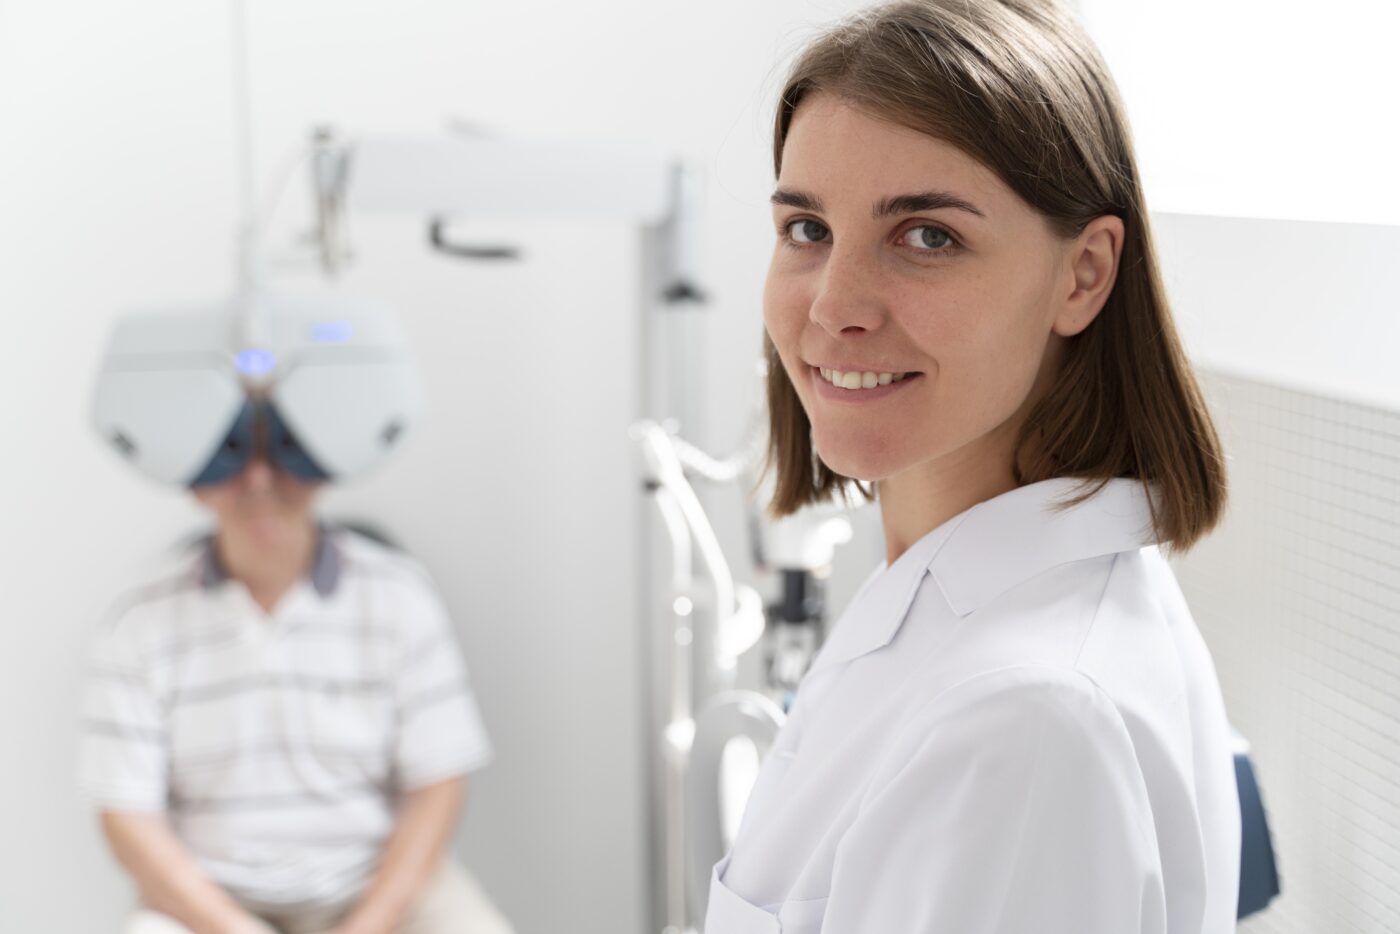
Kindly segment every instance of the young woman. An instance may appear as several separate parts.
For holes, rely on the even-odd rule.
[[[776,120],[773,213],[778,238],[765,293],[772,449],[781,515],[855,487],[879,499],[889,557],[849,606],[801,687],[791,716],[761,773],[732,853],[715,870],[706,919],[709,934],[1222,934],[1234,930],[1240,854],[1239,815],[1226,718],[1212,662],[1161,551],[1190,547],[1218,521],[1226,495],[1219,442],[1175,333],[1160,281],[1123,111],[1102,61],[1069,14],[1048,0],[921,0],[881,7],[829,31],[801,55],[781,96]]]

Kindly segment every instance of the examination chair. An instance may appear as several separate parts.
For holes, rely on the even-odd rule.
[[[1263,910],[1281,890],[1267,819],[1249,753],[1249,743],[1235,730],[1234,735],[1234,763],[1240,802],[1242,829],[1242,843],[1240,885],[1237,918],[1241,920]]]

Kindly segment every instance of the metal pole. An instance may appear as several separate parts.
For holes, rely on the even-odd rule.
[[[693,560],[688,536],[681,554],[673,547],[670,562],[661,561],[667,545],[658,540],[656,521],[648,504],[638,525],[640,552],[639,613],[641,657],[650,667],[643,680],[648,706],[645,755],[650,765],[648,778],[649,878],[651,931],[684,934],[699,911],[688,904],[684,796],[690,737],[666,732],[668,724],[689,723],[711,666],[705,665],[701,683],[696,682],[697,652],[707,651],[691,624],[691,614],[708,611],[693,586]],[[659,224],[643,227],[641,247],[642,278],[638,418],[675,424],[693,438],[702,439],[703,303],[696,272],[698,197],[695,177],[678,164],[675,169],[671,212]],[[684,613],[658,599],[660,580],[673,586],[683,578],[689,604]],[[663,514],[676,518],[676,502],[658,502]]]

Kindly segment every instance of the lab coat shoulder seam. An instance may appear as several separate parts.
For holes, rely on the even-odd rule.
[[[1063,666],[1032,664],[1016,664],[973,675],[927,702],[911,719],[911,723],[925,722],[929,711],[953,691],[972,688],[1015,672],[1028,672],[1047,676],[1028,683],[991,688],[988,692],[952,708],[952,713],[969,710],[988,702],[1004,701],[1019,690],[1035,690],[1040,701],[1026,708],[1036,719],[1035,750],[1025,787],[1027,792],[1022,801],[1017,833],[1018,843],[1024,838],[1035,794],[1035,782],[1045,760],[1045,744],[1052,730],[1062,735],[1079,734],[1086,749],[1102,750],[1103,727],[1107,727],[1127,743],[1126,754],[1135,760],[1121,713],[1103,689],[1085,674]],[[912,749],[907,744],[895,743],[895,748],[907,750],[904,760],[885,777],[868,785],[858,811],[862,812],[873,806],[884,794],[899,785],[927,754],[930,748],[943,740],[935,731],[927,731]],[[873,772],[878,775],[894,764],[884,761]],[[1011,717],[1008,721],[1024,725],[1028,717]],[[1015,870],[1008,875],[1007,892],[1013,886]],[[949,712],[942,712],[937,717],[949,716]]]
[[[925,702],[907,718],[904,730],[914,730],[920,724],[964,713],[988,702],[1004,701],[1016,692],[1034,689],[1054,698],[1063,687],[1092,701],[1107,704],[1121,727],[1122,716],[1106,692],[1087,674],[1065,666],[1031,663],[1017,663],[973,674],[940,692]],[[949,700],[949,695],[967,693],[998,677],[1005,677],[1014,672],[1027,672],[1057,676],[1032,683],[989,689],[971,699],[955,703]],[[866,790],[862,809],[881,790],[894,782],[923,752],[934,738],[930,732],[926,730],[902,764],[883,782],[871,781]],[[1031,708],[1042,715],[1040,725],[1042,736],[1051,715],[1047,704],[1036,704]],[[901,743],[894,743],[888,757],[909,746]],[[871,773],[877,776],[890,765],[882,761]],[[939,711],[935,708],[952,703],[948,710]]]
[[[983,670],[973,673],[941,690],[922,705],[925,709],[943,701],[951,695],[972,690],[983,683],[1010,676],[1014,673],[1040,673],[1058,675],[1063,677],[1035,682],[1035,687],[1075,683],[1087,684],[1093,693],[1104,694],[1102,688],[1087,674],[1068,664],[1054,664],[1042,662],[1028,662],[1022,661]],[[1004,696],[1009,693],[1011,689],[991,689],[986,696],[990,698]]]

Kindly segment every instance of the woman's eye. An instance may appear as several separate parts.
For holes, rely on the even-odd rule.
[[[925,225],[911,228],[902,235],[901,242],[908,246],[918,249],[940,251],[956,244],[953,238],[943,229],[932,226]]]
[[[787,225],[787,234],[790,240],[798,244],[815,243],[825,240],[829,233],[828,228],[812,219],[795,220]]]

